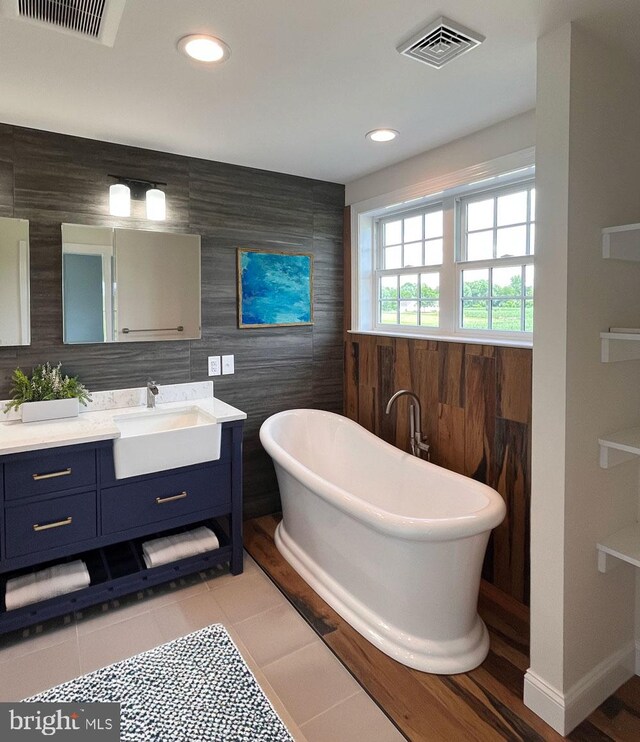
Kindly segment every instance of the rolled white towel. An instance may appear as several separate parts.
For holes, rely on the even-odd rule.
[[[220,543],[214,533],[208,527],[202,526],[188,532],[162,537],[145,542],[142,544],[144,562],[148,568],[155,567],[218,548]]]
[[[85,563],[81,560],[55,565],[49,568],[7,580],[5,602],[7,611],[14,610],[23,606],[82,589],[90,584],[90,576]]]
[[[158,538],[143,544],[143,552],[147,566],[156,566],[210,550],[218,548],[219,544],[217,539],[211,530],[205,527],[200,527],[189,532]]]

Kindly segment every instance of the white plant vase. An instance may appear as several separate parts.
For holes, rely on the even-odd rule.
[[[77,397],[67,399],[49,400],[23,403],[20,407],[22,419],[22,423],[77,417],[79,413],[79,401]]]

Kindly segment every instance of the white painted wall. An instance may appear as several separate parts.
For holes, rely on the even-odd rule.
[[[538,43],[538,88],[544,88],[537,101],[537,133],[542,145],[536,149],[536,203],[538,218],[536,235],[534,353],[535,380],[533,397],[536,413],[532,418],[531,613],[543,619],[531,622],[531,645],[545,657],[545,681],[560,689],[563,683],[564,599],[564,498],[557,493],[564,493],[565,477],[566,405],[566,347],[568,222],[570,29],[568,25]]]
[[[402,190],[413,185],[448,175],[453,172],[534,146],[535,142],[535,111],[532,110],[506,120],[440,147],[426,152],[346,184],[345,201],[347,205],[360,202],[376,196]],[[385,146],[393,146],[392,142]]]
[[[536,321],[534,339],[532,501],[531,664],[525,683],[525,702],[562,733],[566,733],[633,672],[635,570],[627,565],[604,575],[597,571],[595,542],[638,519],[638,462],[629,462],[608,471],[598,468],[598,436],[640,423],[639,362],[601,364],[599,353],[599,333],[612,325],[640,326],[640,264],[602,260],[600,230],[606,226],[640,221],[637,174],[640,170],[640,100],[636,85],[640,69],[577,25],[562,28],[539,40],[536,152],[539,227],[536,252]]]

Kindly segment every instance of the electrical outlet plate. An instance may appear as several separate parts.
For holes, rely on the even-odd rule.
[[[221,369],[220,356],[208,356],[208,376],[219,376],[221,373]]]
[[[234,355],[222,355],[222,375],[230,374],[234,374]]]

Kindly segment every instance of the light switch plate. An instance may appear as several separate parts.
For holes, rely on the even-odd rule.
[[[221,373],[221,367],[220,356],[208,356],[208,376],[219,376]]]
[[[234,355],[222,355],[222,375],[230,374],[234,374]]]

